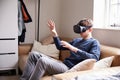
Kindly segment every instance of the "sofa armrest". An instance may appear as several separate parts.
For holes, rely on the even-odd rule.
[[[23,72],[23,71],[25,67],[26,61],[27,63],[28,55],[20,55],[19,58],[18,65],[21,71]]]
[[[26,55],[31,51],[33,44],[21,44],[18,46],[19,56],[22,55]]]
[[[100,45],[101,50],[101,54],[100,59],[107,57],[112,56],[120,55],[120,48],[112,47],[113,46]]]

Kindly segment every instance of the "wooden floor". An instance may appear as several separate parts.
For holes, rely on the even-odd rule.
[[[19,77],[21,76],[17,75],[19,76],[15,75],[17,76],[13,75],[15,76],[0,76],[0,80],[19,80]]]
[[[5,71],[0,71],[0,80],[19,80],[20,76],[21,75],[16,74],[16,71],[14,70],[3,70]]]

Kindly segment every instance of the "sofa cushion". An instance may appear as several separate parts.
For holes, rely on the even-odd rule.
[[[69,70],[66,72],[70,72],[79,71],[88,70],[93,68],[94,64],[96,61],[95,59],[87,59],[79,63],[73,67]]]
[[[114,58],[114,56],[110,56],[112,57],[107,57],[100,60],[96,62],[93,68],[94,69],[106,68],[110,67]]]
[[[80,76],[86,78],[87,76],[92,76],[92,77],[101,76],[102,77],[102,76],[109,76],[109,75],[114,75],[114,74],[117,74],[118,72],[120,72],[119,70],[120,70],[120,66],[119,67],[110,67],[110,68],[95,69],[95,70],[86,70],[87,71],[69,72],[69,73],[56,74],[56,75],[53,75],[52,79],[53,78],[53,80],[76,80],[74,78],[78,76],[80,77]],[[88,79],[80,79],[80,80],[88,80]],[[90,80],[90,79],[89,79]],[[99,80],[100,80],[100,79]]]
[[[43,75],[42,79],[38,79],[41,80],[51,80],[52,76],[46,76],[48,75],[44,76]]]
[[[90,73],[82,75],[79,75],[76,77],[72,79],[83,80],[120,80],[120,71],[117,71],[120,69],[115,68],[117,69],[108,69],[104,70],[106,69],[102,70],[102,73],[101,71],[97,71],[97,73],[92,72],[94,73]],[[108,72],[108,70],[109,70],[109,71]]]
[[[33,44],[32,52],[33,51],[37,51],[44,54],[54,58],[59,59],[59,50],[57,50],[55,44],[42,45],[41,43],[35,40]]]

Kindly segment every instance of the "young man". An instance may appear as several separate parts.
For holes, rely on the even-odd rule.
[[[48,26],[53,36],[55,44],[56,44],[57,49],[62,50],[69,50],[70,52],[70,56],[67,58],[62,62],[59,61],[49,57],[41,53],[35,52],[31,52],[28,59],[25,69],[23,73],[23,74],[20,79],[23,80],[38,80],[43,76],[45,72],[49,73],[51,75],[61,73],[66,71],[73,67],[73,66],[86,59],[94,59],[99,60],[100,54],[100,45],[98,41],[92,37],[92,29],[93,23],[92,25],[92,20],[88,19],[85,19],[81,20],[78,24],[73,26],[74,31],[75,33],[79,33],[81,37],[82,38],[77,38],[72,41],[72,42],[60,41],[60,40],[57,33],[55,28],[55,24],[52,20],[48,21]]]

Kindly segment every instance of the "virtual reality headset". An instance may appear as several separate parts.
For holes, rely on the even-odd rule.
[[[74,25],[73,28],[74,32],[80,34],[78,33],[82,33],[89,29],[91,26],[86,26]]]

